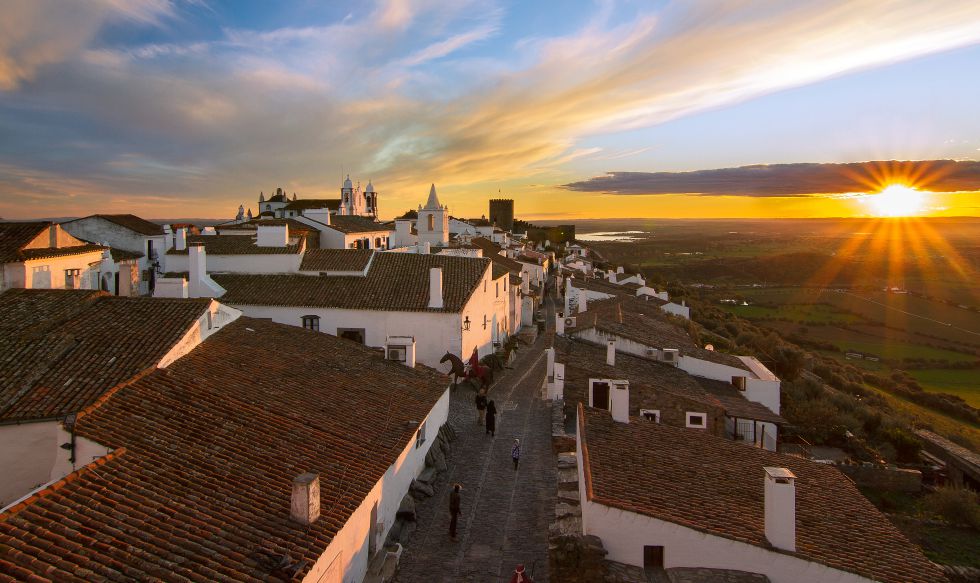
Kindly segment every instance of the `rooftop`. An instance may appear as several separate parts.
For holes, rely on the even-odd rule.
[[[188,235],[187,240],[188,247],[197,243],[202,243],[208,255],[238,255],[293,254],[301,253],[305,246],[305,242],[301,240],[296,243],[292,243],[282,247],[261,247],[256,244],[256,239],[250,236],[236,235]],[[166,252],[170,255],[188,255],[188,249],[180,250],[173,248]]]
[[[84,290],[42,290],[12,289],[0,294],[0,411],[0,421],[40,419],[62,417],[86,407],[111,388],[155,366],[184,336],[208,307],[210,299],[186,300],[111,296],[103,292]]]
[[[259,275],[213,274],[212,278],[227,291],[221,302],[239,305],[293,306],[394,311],[460,312],[479,285],[490,264],[489,259],[427,254],[376,252],[366,276]],[[429,269],[433,267],[442,267],[444,308],[429,308]]]
[[[383,224],[370,218],[354,215],[332,215],[330,218],[330,223],[329,227],[344,233],[364,233],[371,232],[390,231],[391,229]]]
[[[301,211],[315,209],[321,209],[326,208],[336,212],[339,208],[342,199],[298,199],[289,202],[283,209],[293,211]]]
[[[423,420],[448,386],[444,376],[424,367],[410,368],[384,359],[377,351],[330,335],[243,317],[222,329],[183,358],[115,393],[98,407],[78,417],[77,435],[117,449],[103,460],[74,474],[0,515],[0,568],[26,580],[31,573],[52,580],[128,580],[269,581],[278,579],[253,558],[260,549],[285,556],[289,562],[300,562],[296,579],[301,579],[410,441],[418,427],[409,422]],[[309,527],[290,521],[290,490],[293,478],[308,471],[320,473],[321,517]],[[276,346],[276,357],[263,363],[262,375],[255,375],[255,355]]]
[[[363,272],[370,262],[374,254],[372,250],[338,249],[313,249],[305,251],[300,267],[300,271],[333,272]]]
[[[113,223],[145,236],[160,236],[164,235],[164,229],[162,225],[144,219],[135,215],[129,214],[99,214],[75,220],[81,220],[96,217]]]
[[[299,232],[311,232],[317,230],[309,225],[291,218],[271,219],[256,218],[248,221],[215,226],[216,230],[221,231],[243,231],[256,232],[259,226],[288,226],[290,233]]]
[[[796,552],[788,554],[885,583],[920,583],[946,581],[940,569],[932,563],[865,499],[852,482],[833,467],[728,441],[711,435],[661,424],[635,421],[628,424],[614,422],[608,412],[578,407],[587,497],[594,502],[663,520],[712,535],[747,543],[782,553],[772,548],[765,537],[764,514],[764,480],[766,467],[787,468],[796,475]]]

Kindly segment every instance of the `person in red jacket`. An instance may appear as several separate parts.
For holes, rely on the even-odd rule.
[[[510,583],[533,583],[533,579],[528,575],[526,574],[524,564],[518,564],[510,580]]]

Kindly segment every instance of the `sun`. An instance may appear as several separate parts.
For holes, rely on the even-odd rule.
[[[867,203],[871,206],[875,215],[881,217],[903,217],[916,215],[923,211],[925,200],[925,193],[901,184],[892,184],[875,194],[869,195],[866,199]]]

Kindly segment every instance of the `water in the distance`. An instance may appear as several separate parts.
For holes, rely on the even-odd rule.
[[[580,234],[576,235],[576,239],[583,241],[614,242],[627,242],[639,239],[636,235],[644,234],[644,231],[634,231],[606,232],[599,232]]]

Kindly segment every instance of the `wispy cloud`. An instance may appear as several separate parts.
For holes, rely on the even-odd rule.
[[[933,160],[929,161],[879,161],[839,164],[812,163],[760,165],[686,172],[611,172],[605,175],[563,185],[563,188],[574,191],[627,195],[689,194],[714,196],[787,197],[865,193],[895,182],[934,192],[949,192],[980,191],[980,161]]]

